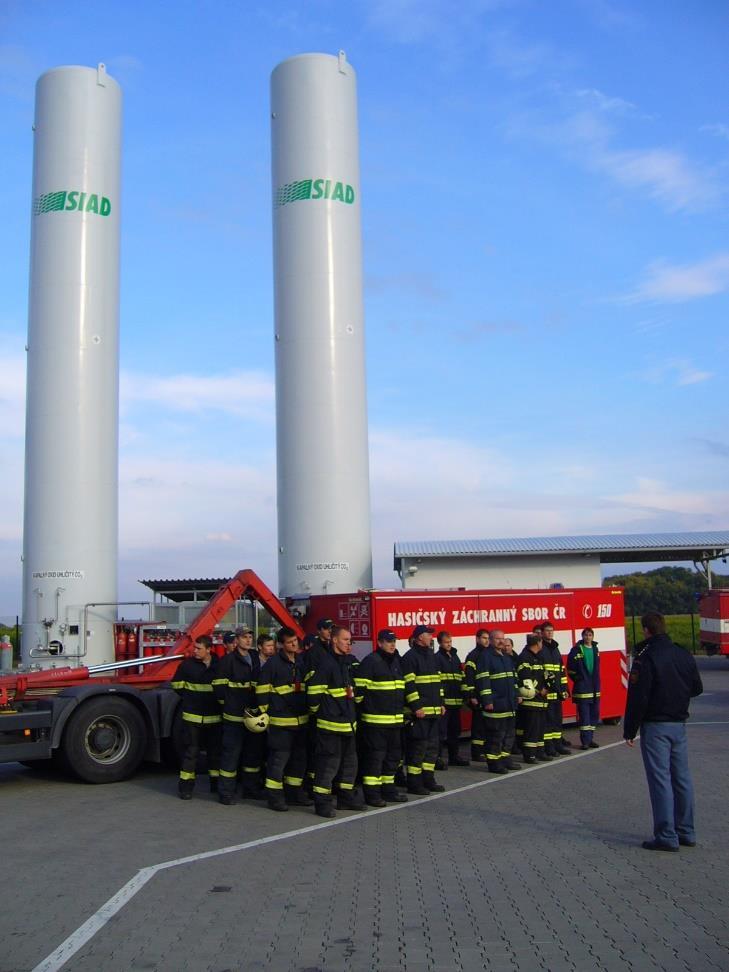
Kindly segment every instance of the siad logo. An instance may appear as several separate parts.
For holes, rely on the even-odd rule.
[[[274,206],[279,207],[300,200],[308,200],[329,199],[351,205],[355,200],[355,192],[352,186],[342,182],[329,179],[318,178],[301,180],[290,183],[280,187],[274,192]]]
[[[78,191],[61,190],[54,192],[42,194],[34,200],[33,209],[34,216],[50,212],[65,211],[71,211],[93,213],[103,216],[108,216],[111,211],[111,204],[108,198],[97,194]]]

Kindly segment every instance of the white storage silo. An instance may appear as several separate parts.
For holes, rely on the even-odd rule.
[[[272,165],[274,245],[279,587],[282,596],[348,592],[372,585],[368,445],[366,397],[356,74],[342,52],[338,56],[307,54],[287,59],[274,69],[271,81]]]
[[[28,343],[23,576],[23,661],[44,664],[92,664],[113,660],[112,623],[117,611],[104,605],[117,600],[118,492],[119,259],[120,213],[121,89],[100,64],[98,68],[60,67],[42,74],[36,86]]]

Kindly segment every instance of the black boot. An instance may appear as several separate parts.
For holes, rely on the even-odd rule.
[[[486,762],[486,757],[482,747],[471,746],[471,761],[479,763]]]
[[[444,792],[446,787],[436,782],[434,774],[432,771],[423,771],[422,778],[423,785],[430,793],[439,792]]]
[[[311,806],[314,802],[313,798],[306,793],[302,787],[295,786],[288,784],[284,784],[284,790],[286,802],[290,805],[299,806]]]
[[[283,812],[288,811],[288,806],[284,798],[283,792],[278,790],[267,790],[267,800],[268,808],[274,811]]]
[[[489,764],[488,771],[494,774],[503,775],[508,773],[508,769],[503,765],[502,766],[502,761],[493,761]]]
[[[218,793],[218,789],[219,777],[210,775],[209,778],[209,787],[210,793]]]
[[[372,785],[363,785],[364,798],[367,805],[374,807],[382,807],[386,806],[386,802],[383,798],[380,786]]]
[[[429,790],[424,785],[421,774],[408,775],[407,791],[409,794],[422,796],[429,795]]]
[[[381,792],[384,800],[388,803],[401,803],[408,802],[408,797],[403,793],[393,784],[383,784]]]
[[[260,800],[267,799],[267,792],[261,785],[257,778],[255,781],[244,781],[242,788],[242,797],[247,799]]]
[[[539,749],[536,754],[536,759],[541,762],[549,762],[553,760],[553,757],[548,754],[543,750]]]
[[[449,750],[449,765],[454,766],[469,766],[471,761],[460,756],[458,748],[455,747]]]
[[[178,794],[180,799],[185,800],[191,800],[192,798],[195,782],[194,780],[179,780],[178,785]]]
[[[332,818],[336,817],[336,811],[333,806],[333,800],[331,795],[314,794],[314,800],[315,814],[321,817],[328,818]]]
[[[357,788],[356,789],[340,791],[337,796],[337,809],[343,810],[360,811],[366,810],[366,805]]]
[[[509,756],[503,759],[503,764],[508,771],[516,771],[521,770],[522,766]]]
[[[570,749],[563,745],[558,741],[556,745],[556,752],[560,755],[564,756],[572,754]]]

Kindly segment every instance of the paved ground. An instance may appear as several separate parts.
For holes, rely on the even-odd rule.
[[[255,972],[357,972],[490,970],[494,972],[652,970],[706,972],[729,970],[729,928],[726,903],[729,875],[726,750],[729,739],[729,665],[725,659],[702,659],[705,695],[694,703],[690,735],[691,759],[697,793],[699,847],[672,855],[645,853],[639,842],[650,835],[650,815],[639,753],[620,744],[500,778],[475,767],[439,774],[452,795],[416,801],[392,811],[340,815],[333,827],[303,809],[275,816],[258,803],[223,808],[202,792],[191,804],[176,800],[174,776],[149,769],[127,783],[99,788],[72,783],[13,765],[0,767],[0,811],[4,892],[0,909],[0,972],[63,968],[75,972]],[[61,959],[40,963],[144,867],[268,837],[265,843],[143,874],[138,890],[106,923],[101,915],[96,932],[61,966]],[[600,730],[603,744],[620,738],[619,728]]]

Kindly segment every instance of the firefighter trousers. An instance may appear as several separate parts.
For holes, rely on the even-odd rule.
[[[544,706],[535,707],[529,706],[523,703],[520,707],[517,716],[517,732],[520,744],[525,757],[535,757],[539,751],[544,750],[545,710]]]
[[[471,740],[471,748],[473,757],[483,754],[485,742],[485,728],[483,712],[479,709],[472,709]]]
[[[548,747],[556,745],[562,739],[562,701],[559,699],[555,700],[548,700],[545,718],[545,743]]]
[[[201,751],[205,751],[207,756],[208,774],[211,780],[215,779],[219,776],[221,723],[204,724],[189,722],[183,718],[182,727],[182,740],[184,749],[180,767],[179,779],[181,784],[187,784],[191,789],[194,785],[198,758]]]
[[[219,792],[223,794],[234,795],[239,769],[242,769],[244,793],[248,785],[254,788],[260,787],[259,779],[262,767],[265,742],[265,733],[252,733],[241,723],[224,720],[222,731],[222,748],[220,762],[220,773]]]
[[[455,707],[447,707],[445,714],[439,718],[439,740],[438,755],[442,754],[444,747],[451,758],[458,755],[458,751],[461,728],[461,707]]]
[[[593,698],[577,700],[578,724],[579,726],[581,745],[589,745],[593,740],[594,732],[600,719],[599,704],[599,700]]]
[[[401,726],[386,727],[360,722],[359,735],[360,767],[363,785],[369,788],[394,785],[395,774],[402,758],[401,733]]]
[[[515,727],[516,719],[514,715],[506,716],[502,714],[496,716],[485,714],[485,752],[489,767],[495,767],[501,764],[502,760],[510,756],[515,740]]]
[[[268,731],[268,750],[265,787],[270,791],[281,791],[284,785],[298,787],[302,785],[306,767],[307,751],[307,726],[296,728],[270,727]]]
[[[340,733],[317,729],[316,737],[315,770],[313,791],[314,795],[324,796],[331,795],[333,782],[337,776],[339,790],[350,791],[354,789],[358,766],[356,740],[354,732]]]
[[[438,752],[439,728],[439,716],[416,719],[408,726],[406,734],[406,770],[409,778],[418,777],[424,772],[433,773]]]

